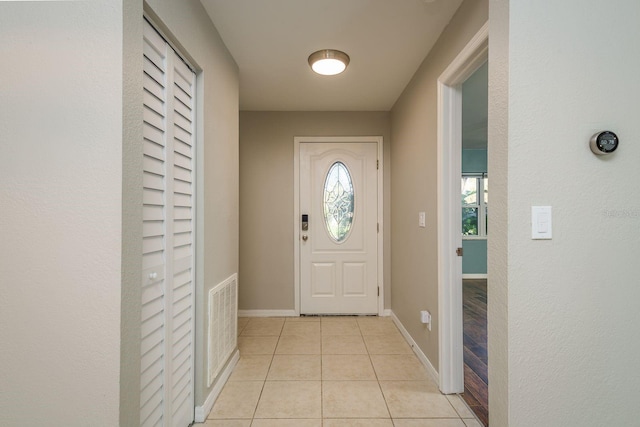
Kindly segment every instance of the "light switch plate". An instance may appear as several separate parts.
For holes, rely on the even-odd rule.
[[[532,223],[532,239],[536,240],[545,239],[552,239],[552,206],[532,206],[531,225]]]
[[[426,227],[426,216],[425,212],[419,212],[419,227]]]

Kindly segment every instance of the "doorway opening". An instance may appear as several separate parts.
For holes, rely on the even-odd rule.
[[[487,253],[489,198],[489,180],[487,164],[488,70],[488,64],[484,63],[462,85],[462,173],[461,186],[462,238],[463,256],[462,260],[463,286],[463,331],[464,389],[463,398],[484,424],[488,426],[488,372],[487,339]]]
[[[462,213],[460,196],[462,169],[462,84],[488,60],[488,23],[485,24],[458,55],[442,74],[438,80],[438,216],[439,310],[441,314],[439,329],[439,373],[440,389],[444,394],[464,393],[463,300],[462,271]]]

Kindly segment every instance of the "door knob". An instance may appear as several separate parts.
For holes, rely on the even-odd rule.
[[[307,235],[303,235],[302,238],[303,241],[307,241],[308,240],[308,236]]]

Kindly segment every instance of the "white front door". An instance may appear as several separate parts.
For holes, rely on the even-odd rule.
[[[299,199],[300,253],[300,314],[378,314],[377,243],[378,216],[377,163],[377,144],[373,142],[353,143],[329,143],[308,142],[300,144],[300,195]]]

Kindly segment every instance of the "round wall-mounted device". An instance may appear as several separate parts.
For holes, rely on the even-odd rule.
[[[616,134],[610,131],[603,131],[597,133],[593,135],[590,141],[590,147],[592,152],[597,155],[604,155],[613,153],[618,147],[619,143],[618,138]]]

